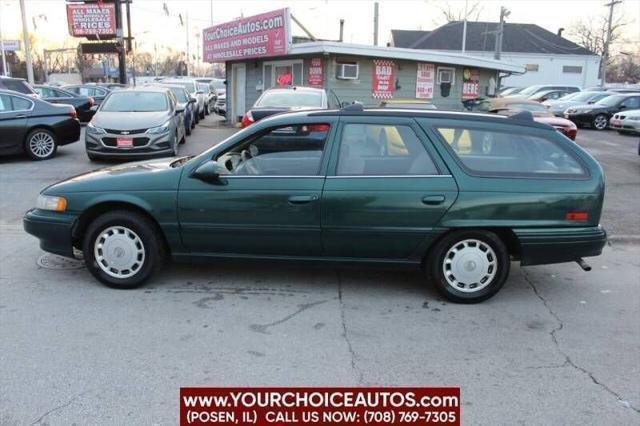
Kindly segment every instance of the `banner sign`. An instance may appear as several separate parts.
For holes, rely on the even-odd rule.
[[[479,77],[479,69],[473,69],[465,68],[463,71],[463,81],[462,100],[478,98],[480,94]]]
[[[66,5],[67,11],[69,34],[75,37],[100,36],[102,38],[112,38],[116,36],[115,3],[78,4],[74,3],[70,3]]]
[[[304,424],[329,425],[444,425],[455,426],[460,424],[460,387],[445,387],[431,388],[423,387],[319,388],[300,387],[295,388],[180,388],[180,425],[256,425],[300,425]]]
[[[395,65],[393,61],[383,60],[374,60],[372,69],[373,71],[373,76],[372,80],[373,90],[372,97],[376,99],[389,99],[393,97],[393,92],[395,88]]]
[[[311,58],[308,62],[307,75],[308,73],[308,85],[311,87],[323,87],[323,65],[322,58]]]
[[[4,51],[20,51],[21,49],[21,45],[20,40],[2,40],[2,47]]]
[[[417,63],[416,99],[432,99],[433,97],[435,80],[435,67],[433,64],[421,63]]]
[[[288,49],[289,17],[288,9],[285,8],[257,15],[210,27],[203,30],[203,57],[205,62],[216,63],[240,59],[258,58],[285,55]]]

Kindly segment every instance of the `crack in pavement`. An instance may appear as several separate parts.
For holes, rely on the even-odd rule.
[[[342,279],[340,273],[337,269],[336,271],[338,282],[338,298],[340,307],[340,311],[341,321],[343,331],[342,335],[347,345],[348,351],[350,355],[351,359],[351,367],[354,372],[356,376],[357,382],[360,385],[367,384],[364,380],[364,374],[357,365],[357,359],[358,357],[353,348],[352,342],[350,340],[346,323],[345,311],[345,307],[343,299]]]
[[[564,363],[560,366],[554,366],[555,368],[569,366],[576,370],[581,372],[589,377],[592,382],[616,398],[620,404],[640,414],[640,409],[632,405],[629,401],[625,399],[618,393],[596,378],[593,373],[575,363],[566,352],[563,351],[560,345],[556,334],[564,328],[564,323],[549,305],[547,300],[543,297],[531,279],[527,274],[523,268],[521,268],[525,280],[532,289],[537,298],[541,301],[549,313],[557,322],[557,326],[549,332],[552,340],[557,350],[565,359]]]
[[[32,423],[31,424],[32,426],[40,423],[46,417],[54,412],[58,411],[65,408],[69,406],[79,398],[88,392],[88,390],[77,395],[65,403],[55,407],[49,410],[43,414],[36,420]]]
[[[311,302],[313,303],[302,304],[298,305],[299,309],[291,314],[290,314],[279,320],[266,324],[252,324],[249,326],[252,331],[264,334],[271,334],[267,332],[268,328],[281,324],[289,320],[308,309],[326,302],[328,300],[320,300],[322,301]]]

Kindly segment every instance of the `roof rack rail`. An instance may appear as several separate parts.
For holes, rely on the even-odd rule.
[[[533,114],[529,111],[525,110],[521,110],[523,111],[520,111],[515,114],[509,116],[510,119],[518,120],[523,121],[535,121],[534,118]]]
[[[364,106],[361,102],[354,101],[353,103],[346,106],[340,109],[340,111],[349,112],[360,112],[364,111]]]

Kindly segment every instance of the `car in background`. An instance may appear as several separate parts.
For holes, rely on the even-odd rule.
[[[383,108],[404,109],[429,110],[436,110],[437,108],[435,105],[428,101],[419,99],[390,99],[381,101],[379,106]]]
[[[199,123],[199,121],[205,117],[205,103],[206,99],[204,91],[199,89],[198,85],[196,80],[188,78],[169,78],[161,80],[161,83],[165,84],[163,83],[174,85],[181,85],[189,92],[190,96],[197,100],[196,109],[196,117],[195,124]]]
[[[86,84],[82,85],[67,85],[62,87],[62,89],[69,91],[77,95],[88,96],[94,99],[95,105],[99,106],[106,97],[110,92],[109,88],[103,87],[99,87],[94,84]]]
[[[556,100],[570,94],[577,93],[580,92],[570,92],[564,89],[554,89],[552,90],[544,90],[537,93],[528,97],[527,99],[532,100],[539,102],[543,102],[549,100]]]
[[[592,104],[612,94],[610,92],[602,91],[583,91],[581,92],[576,92],[565,96],[556,100],[547,100],[542,103],[555,115],[559,117],[564,117],[564,113],[566,109],[572,106],[588,104]]]
[[[76,142],[80,136],[80,125],[74,108],[69,105],[56,105],[18,92],[0,89],[0,155],[25,153],[33,160],[46,160],[52,158],[56,153],[59,146]]]
[[[570,139],[574,141],[577,135],[577,126],[569,120],[559,117],[554,116],[546,107],[538,102],[530,100],[518,98],[510,98],[494,98],[482,101],[478,108],[479,111],[492,113],[510,116],[522,111],[527,111],[532,114],[534,121],[549,125]]]
[[[278,87],[265,90],[250,109],[242,116],[241,125],[244,128],[268,116],[283,112],[316,109],[328,109],[329,105],[328,97],[326,91],[323,89],[299,86],[293,86],[289,87]]]
[[[611,117],[615,114],[622,111],[640,109],[640,93],[634,93],[632,94],[612,94],[592,104],[581,105],[569,107],[564,113],[564,117],[574,122],[578,127],[583,126],[589,126],[597,130],[603,130],[607,128]]]
[[[213,107],[215,103],[215,94],[208,83],[204,82],[198,82],[197,85],[200,92],[201,90],[204,94],[204,112],[205,116],[210,114],[213,110]]]
[[[219,115],[225,116],[226,114],[226,93],[223,93],[218,95],[216,101],[214,105],[214,112]]]
[[[99,87],[103,87],[111,91],[123,89],[130,87],[129,85],[120,83],[111,82],[99,83],[101,82],[97,83],[89,83],[90,85],[94,85]]]
[[[177,100],[170,89],[163,87],[146,86],[137,88],[124,89],[111,92],[100,106],[92,120],[87,126],[85,133],[85,143],[87,154],[90,160],[103,159],[126,159],[147,158],[161,156],[177,156],[179,144],[183,143],[185,138],[184,121],[184,109],[179,109]]]
[[[498,97],[502,97],[510,95],[514,95],[526,88],[524,87],[510,87],[500,90],[497,94]]]
[[[11,90],[32,97],[39,97],[35,90],[30,86],[26,80],[19,78],[8,77],[4,76],[0,76],[0,90]]]
[[[581,91],[580,87],[576,86],[566,85],[532,85],[534,86],[529,86],[516,93],[510,94],[505,97],[520,97],[527,98],[536,94],[543,91],[556,90],[564,90],[568,93],[571,93]]]
[[[640,109],[632,110],[621,112],[614,114],[609,123],[609,127],[617,131],[621,134],[640,134]]]
[[[191,135],[191,131],[195,126],[195,105],[197,101],[196,99],[192,98],[184,87],[179,85],[161,84],[158,86],[167,88],[172,91],[178,103],[178,109],[184,109],[184,126],[186,135]]]
[[[216,78],[212,78],[210,84],[209,82],[210,85],[213,89],[217,97],[221,95],[226,94],[226,87],[225,80]]]
[[[34,89],[42,99],[48,102],[58,104],[65,104],[72,105],[75,109],[80,122],[86,122],[90,121],[94,114],[92,108],[95,102],[92,98],[88,96],[78,95],[60,88],[46,85],[35,85]]]
[[[239,132],[197,156],[134,163],[93,171],[49,186],[40,193],[35,208],[24,214],[24,230],[38,238],[43,249],[70,258],[76,249],[82,251],[87,270],[103,284],[118,289],[135,288],[150,280],[168,260],[216,262],[218,258],[252,259],[386,265],[424,270],[423,282],[432,284],[450,301],[474,304],[496,295],[507,281],[512,260],[528,266],[572,261],[589,268],[581,258],[600,255],[608,237],[600,224],[605,188],[603,169],[591,155],[547,126],[528,120],[478,114],[348,107],[343,110],[305,111],[273,115]],[[393,137],[399,145],[393,152],[388,145]]]

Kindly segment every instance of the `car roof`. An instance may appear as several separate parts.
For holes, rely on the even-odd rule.
[[[265,91],[265,93],[269,91],[293,91],[310,92],[325,93],[324,89],[320,88],[316,88],[304,86],[283,86],[281,87],[276,87],[270,88]]]

